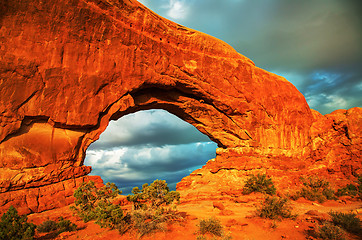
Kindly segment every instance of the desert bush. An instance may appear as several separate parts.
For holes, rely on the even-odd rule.
[[[272,197],[267,196],[262,204],[260,208],[256,209],[260,217],[272,219],[276,219],[278,220],[282,218],[293,218],[296,216],[291,213],[292,209],[292,208],[288,203],[288,199],[284,198]]]
[[[164,231],[165,229],[165,220],[162,216],[161,214],[154,214],[156,213],[150,210],[144,210],[140,209],[134,211],[131,216],[133,227],[138,233],[140,237],[159,231]]]
[[[77,227],[77,225],[73,223],[69,220],[66,220],[62,217],[60,217],[57,224],[57,233],[59,234],[63,232],[67,232],[76,231]]]
[[[144,196],[140,189],[138,187],[134,187],[131,192],[132,192],[132,195],[127,195],[127,199],[128,201],[133,202],[134,209],[145,209],[147,207],[143,198]],[[142,185],[145,186],[146,188],[146,185]]]
[[[207,238],[203,235],[198,235],[196,238],[196,240],[207,240]]]
[[[345,234],[343,230],[337,226],[336,226],[329,222],[325,222],[323,225],[318,227],[316,231],[316,234],[318,238],[328,240],[345,240]]]
[[[3,214],[1,218],[0,225],[0,240],[26,240],[33,239],[34,233],[35,235],[35,230],[36,226],[34,224],[30,223],[27,222],[27,216],[19,216],[17,210],[12,206],[11,206],[6,213]]]
[[[136,230],[140,237],[159,231],[163,231],[166,230],[166,224],[175,223],[179,223],[184,220],[180,213],[174,210],[162,208],[156,208],[158,209],[150,208],[145,209],[140,209],[134,210],[130,213],[132,228]]]
[[[150,184],[144,183],[141,190],[137,187],[133,188],[132,193],[134,195],[128,195],[127,198],[130,201],[134,203],[134,209],[145,209],[149,207],[156,209],[163,205],[169,205],[175,201],[179,201],[180,196],[179,192],[174,191],[170,191],[165,180],[156,180]]]
[[[246,181],[243,189],[243,193],[245,194],[249,194],[253,192],[258,192],[266,194],[274,195],[276,193],[276,189],[273,183],[271,178],[269,178],[264,174],[259,174],[257,175],[251,175]]]
[[[300,191],[297,192],[295,196],[291,197],[294,199],[298,199],[299,197],[303,197],[309,200],[313,201],[317,201],[321,203],[325,202],[327,200],[334,200],[337,198],[336,197],[332,188],[331,190],[330,184],[329,182],[323,179],[321,179],[317,177],[311,178],[313,177],[310,177],[307,179],[302,178],[301,180],[304,186],[302,187]]]
[[[124,216],[122,208],[118,205],[103,201],[100,201],[94,211],[95,213],[95,217],[96,223],[102,227],[106,227],[115,228],[118,224],[122,222]]]
[[[358,189],[355,185],[351,184],[346,185],[345,187],[338,189],[336,195],[339,196],[349,196],[353,197],[357,195],[358,193]]]
[[[66,220],[62,217],[60,217],[57,222],[50,220],[45,221],[41,224],[37,226],[37,230],[40,232],[51,232],[56,231],[56,235],[61,234],[59,233],[65,232],[76,231],[77,225],[73,223],[69,220]]]
[[[74,196],[76,199],[75,203],[75,207],[72,208],[78,215],[81,218],[86,222],[91,220],[95,220],[97,224],[103,227],[115,228],[119,229],[122,234],[127,227],[121,226],[126,224],[125,217],[122,210],[120,206],[112,203],[111,200],[120,194],[121,192],[114,183],[108,183],[104,186],[100,188],[96,188],[93,181],[89,181],[91,182],[84,183],[75,191]]]
[[[151,185],[144,184],[141,191],[137,187],[132,190],[133,195],[128,195],[126,198],[134,203],[134,210],[125,215],[119,205],[112,204],[111,200],[122,192],[112,183],[107,183],[104,187],[97,189],[92,181],[83,184],[75,191],[74,195],[76,198],[74,210],[85,222],[93,220],[102,227],[116,228],[121,235],[131,229],[136,230],[140,237],[158,231],[164,230],[164,224],[173,221],[177,221],[182,217],[176,212],[162,207],[180,199],[180,193],[173,191],[169,191],[166,181],[160,180],[155,180]]]
[[[334,212],[330,212],[329,214],[332,218],[332,220],[333,224],[338,226],[342,228],[348,232],[355,234],[359,236],[362,236],[362,224],[360,219],[359,219],[355,213],[348,213]]]
[[[233,239],[231,235],[229,234],[231,233],[229,233],[221,237],[212,236],[214,237],[210,238],[209,239],[211,240],[231,240]],[[205,235],[197,235],[196,238],[196,240],[208,240],[208,239]]]
[[[57,223],[55,221],[51,220],[46,220],[48,221],[45,221],[39,225],[37,227],[38,232],[51,232],[57,230]]]
[[[165,224],[174,221],[179,221],[183,218],[176,212],[168,208],[163,207],[171,204],[176,201],[178,202],[180,197],[179,193],[175,191],[170,191],[165,180],[156,180],[150,184],[144,183],[141,190],[137,187],[133,188],[132,195],[128,195],[127,198],[129,201],[133,202],[134,206],[134,211],[130,213],[132,225],[132,228],[136,230],[141,237],[145,235],[150,234],[157,231],[161,231],[165,230]]]
[[[108,212],[115,210],[109,205],[112,205],[111,200],[112,199],[122,193],[121,192],[114,183],[108,183],[104,186],[98,189],[95,185],[93,181],[82,183],[80,187],[74,192],[75,202],[75,207],[72,208],[78,215],[81,218],[86,222],[93,220],[101,220],[98,218],[111,215],[112,214]],[[120,208],[117,210],[122,211]]]
[[[357,177],[357,182],[356,180],[357,184],[357,193],[360,199],[362,199],[362,175],[361,175]]]
[[[349,184],[342,188],[338,189],[337,193],[335,194],[338,196],[349,196],[353,197],[357,196],[360,198],[362,198],[362,175],[358,176],[357,177],[357,181],[356,179],[355,184]]]
[[[199,223],[198,227],[199,227],[198,233],[202,234],[203,235],[208,233],[215,236],[222,237],[223,235],[223,227],[218,219],[211,217],[212,218],[204,219],[200,220]]]

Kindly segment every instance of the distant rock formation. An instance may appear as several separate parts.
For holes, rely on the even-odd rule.
[[[345,181],[361,171],[361,109],[342,110],[323,116],[309,108],[304,97],[293,85],[283,78],[256,67],[252,61],[238,53],[224,42],[207,35],[184,27],[160,17],[134,0],[21,0],[8,0],[0,5],[0,213],[13,204],[22,213],[38,212],[68,204],[72,199],[70,190],[86,179],[91,168],[83,165],[86,149],[105,130],[109,121],[139,110],[152,109],[164,109],[192,124],[218,144],[217,157],[207,163],[205,167],[183,180],[178,187],[184,190],[197,191],[198,184],[204,185],[220,192],[235,184],[242,185],[242,178],[246,171],[258,169],[281,180],[280,186],[289,185],[300,175],[321,173],[333,177],[337,183]]]

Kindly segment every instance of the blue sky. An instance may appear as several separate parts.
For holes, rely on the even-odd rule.
[[[185,26],[208,34],[218,38],[229,44],[240,53],[251,59],[257,66],[282,76],[294,84],[305,97],[310,107],[325,115],[337,109],[348,109],[355,106],[362,107],[362,25],[361,4],[359,0],[212,0],[141,0],[140,2],[161,16]],[[116,182],[126,193],[132,186],[138,186],[156,179],[165,179],[173,186],[191,171],[202,166],[209,159],[214,158],[216,145],[190,125],[164,111],[152,110],[153,111],[139,112],[122,118],[116,122],[111,122],[106,131],[97,142],[93,143],[87,152],[85,164],[93,167],[92,174],[101,176],[106,181]]]

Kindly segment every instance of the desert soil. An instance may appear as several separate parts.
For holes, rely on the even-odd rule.
[[[336,201],[328,201],[322,204],[300,199],[296,201],[290,201],[293,208],[293,214],[298,214],[295,220],[287,219],[280,221],[265,219],[256,216],[256,208],[263,201],[263,196],[258,194],[252,194],[238,200],[238,202],[223,200],[215,201],[207,200],[188,202],[181,202],[176,209],[185,216],[183,222],[171,224],[167,226],[167,230],[142,237],[141,239],[148,240],[185,240],[197,238],[197,225],[201,219],[212,217],[219,219],[224,227],[224,232],[230,234],[234,240],[250,240],[311,239],[315,239],[308,235],[318,224],[328,218],[328,212],[333,211],[358,213],[358,217],[362,218],[362,202],[348,198],[344,198]],[[85,223],[76,216],[75,217],[69,207],[51,210],[45,212],[29,215],[29,221],[39,224],[46,220],[56,220],[61,216],[77,224],[77,231],[63,233],[55,237],[52,233],[44,234],[36,233],[36,239],[40,240],[51,239],[83,239],[87,240],[106,239],[138,239],[137,233],[127,233],[121,236],[117,230],[102,228],[93,222]],[[347,239],[358,240],[358,236],[347,235]],[[128,205],[123,207],[126,209],[132,208]],[[206,238],[211,239],[211,235]]]

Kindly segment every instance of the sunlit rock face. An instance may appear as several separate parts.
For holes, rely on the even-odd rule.
[[[292,194],[301,187],[301,183],[300,178],[317,177],[330,181],[334,189],[338,188],[354,181],[356,176],[362,173],[361,168],[362,138],[361,140],[362,124],[362,108],[354,108],[347,110],[338,110],[324,116],[312,109],[314,120],[311,126],[309,134],[310,141],[303,147],[304,154],[302,154],[300,158],[289,155],[287,151],[280,149],[280,154],[272,154],[271,151],[259,149],[251,149],[245,152],[245,148],[237,148],[217,149],[217,154],[216,158],[211,160],[201,169],[194,171],[191,175],[184,178],[177,186],[179,191],[182,191],[183,201],[191,201],[203,199],[222,199],[227,198],[236,201],[242,190],[243,186],[243,181],[251,174],[265,173],[273,178],[274,183],[279,191]],[[219,194],[210,195],[216,188]]]
[[[343,181],[361,170],[361,108],[343,110],[324,116],[310,110],[303,96],[293,85],[283,78],[256,67],[251,60],[241,55],[222,41],[164,19],[133,0],[67,1],[8,0],[0,6],[0,213],[12,205],[21,209],[21,213],[37,212],[68,204],[72,199],[70,190],[86,179],[91,168],[82,165],[87,147],[105,130],[109,121],[139,110],[154,109],[164,109],[192,124],[219,145],[216,159],[208,162],[200,174],[194,173],[179,184],[180,190],[197,189],[200,183],[213,189],[211,195],[236,183],[240,186],[246,170],[264,171],[280,180],[281,186],[292,184],[299,175],[323,173],[336,181]],[[52,196],[56,198],[57,204],[42,204]],[[224,176],[233,176],[219,181]]]

